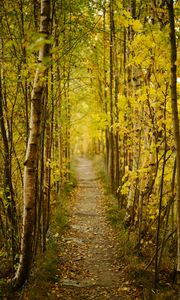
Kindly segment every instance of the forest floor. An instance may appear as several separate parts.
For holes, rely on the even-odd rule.
[[[57,256],[58,254],[57,268],[54,281],[43,292],[41,286],[41,296],[36,293],[29,292],[29,287],[19,299],[42,299],[81,300],[85,299],[89,300],[93,299],[104,300],[108,299],[112,300],[125,299],[139,299],[137,290],[132,285],[128,278],[127,267],[120,258],[119,260],[118,243],[111,227],[107,221],[104,205],[104,196],[102,187],[92,165],[92,161],[86,158],[78,158],[76,170],[77,180],[77,186],[75,189],[74,198],[71,202],[71,209],[68,229],[64,231],[63,235],[59,238],[57,232],[58,247]]]
[[[127,279],[126,266],[118,260],[118,253],[114,235],[107,224],[104,210],[102,202],[103,198],[103,192],[99,184],[92,166],[92,161],[84,158],[78,158],[77,174],[78,178],[77,197],[71,218],[71,223],[70,228],[66,233],[63,238],[61,249],[63,249],[60,255],[64,264],[61,263],[59,267],[60,275],[60,285],[56,288],[58,289],[59,299],[69,300],[96,299],[136,299],[135,295],[137,291],[130,289],[130,283]]]
[[[11,298],[2,298],[12,300],[16,299],[21,300],[38,300],[42,299],[46,300],[89,300],[93,299],[102,300],[119,300],[128,299],[132,300],[141,299],[176,299],[176,297],[154,297],[147,296],[142,291],[143,287],[136,287],[135,280],[129,277],[129,267],[126,261],[120,253],[119,248],[119,237],[116,232],[108,222],[105,205],[107,195],[105,195],[104,189],[93,166],[92,161],[86,158],[77,158],[76,175],[77,173],[77,186],[74,190],[71,198],[68,228],[64,232],[62,236],[58,232],[54,234],[56,241],[56,250],[49,261],[49,265],[46,269],[54,268],[53,273],[53,277],[45,274],[45,270],[40,271],[39,276],[35,271],[36,277],[36,283],[30,282],[21,293]],[[38,284],[38,275],[40,278],[41,283]]]
[[[120,299],[136,299],[137,291],[131,287],[131,284],[127,277],[126,266],[118,258],[118,245],[112,230],[107,223],[103,203],[103,192],[92,166],[92,161],[85,158],[78,158],[77,173],[78,184],[76,192],[76,198],[71,216],[70,227],[63,236],[59,246],[59,264],[57,276],[59,280],[56,284],[55,288],[49,294],[49,299],[78,300],[89,299],[97,299],[101,300],[109,299],[113,300]]]

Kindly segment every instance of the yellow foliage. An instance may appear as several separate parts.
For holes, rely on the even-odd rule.
[[[142,31],[143,27],[140,21],[138,20],[133,20],[132,25],[133,30],[137,32]]]
[[[126,181],[123,185],[121,189],[121,194],[124,195],[128,195],[129,191],[129,188],[131,184],[129,181]]]
[[[125,27],[128,28],[129,24],[129,22],[127,18],[123,16],[119,16],[119,23]]]

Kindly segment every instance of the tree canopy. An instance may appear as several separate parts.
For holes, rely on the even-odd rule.
[[[2,0],[0,11],[0,175],[0,256],[3,267],[2,273],[7,273],[19,280],[14,282],[15,286],[22,285],[27,278],[35,255],[46,250],[46,236],[50,225],[51,211],[61,197],[64,187],[71,182],[71,164],[75,155],[99,155],[104,163],[112,192],[115,196],[120,210],[124,212],[124,224],[129,232],[129,238],[135,235],[135,247],[139,254],[145,255],[148,248],[152,258],[150,264],[155,268],[155,283],[158,283],[159,273],[165,259],[172,268],[177,264],[180,272],[179,200],[180,196],[180,169],[179,104],[177,100],[180,92],[179,43],[179,1],[164,0],[122,0],[50,0],[34,1],[20,0],[16,1]],[[24,262],[27,270],[19,279],[19,271]],[[178,256],[175,249],[178,240]],[[22,254],[24,250],[26,254],[23,261]]]

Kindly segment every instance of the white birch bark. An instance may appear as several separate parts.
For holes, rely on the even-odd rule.
[[[13,280],[13,284],[15,288],[22,286],[28,277],[31,268],[31,264],[33,259],[34,249],[34,235],[35,213],[35,206],[36,184],[37,165],[39,152],[39,137],[40,133],[41,111],[41,102],[43,90],[45,86],[45,79],[47,72],[48,65],[45,62],[44,58],[48,56],[49,52],[49,47],[47,41],[49,33],[50,13],[50,0],[41,0],[41,8],[40,29],[40,33],[42,33],[42,43],[39,52],[38,65],[36,71],[31,98],[30,130],[29,134],[24,171],[24,185],[23,198],[24,202],[23,221],[23,225],[21,245],[21,249],[19,266],[17,270],[16,274]]]

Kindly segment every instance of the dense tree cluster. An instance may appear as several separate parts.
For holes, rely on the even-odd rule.
[[[13,281],[15,286],[20,286],[27,279],[34,256],[40,251],[46,251],[46,235],[49,227],[51,206],[61,197],[61,192],[66,182],[70,180],[70,170],[71,154],[80,153],[100,154],[104,160],[111,185],[112,191],[117,198],[120,209],[125,211],[124,223],[136,236],[136,247],[139,253],[145,253],[147,246],[152,255],[152,262],[155,267],[155,281],[158,282],[158,273],[164,256],[169,255],[168,251],[172,251],[172,258],[176,260],[174,249],[177,241],[180,249],[179,227],[180,169],[179,123],[177,99],[179,64],[177,57],[179,50],[179,24],[178,13],[180,8],[178,1],[164,0],[99,0],[95,1],[81,0],[37,0],[33,1],[21,0],[16,1],[2,0],[0,11],[0,194],[0,256],[3,276],[17,273]]]

